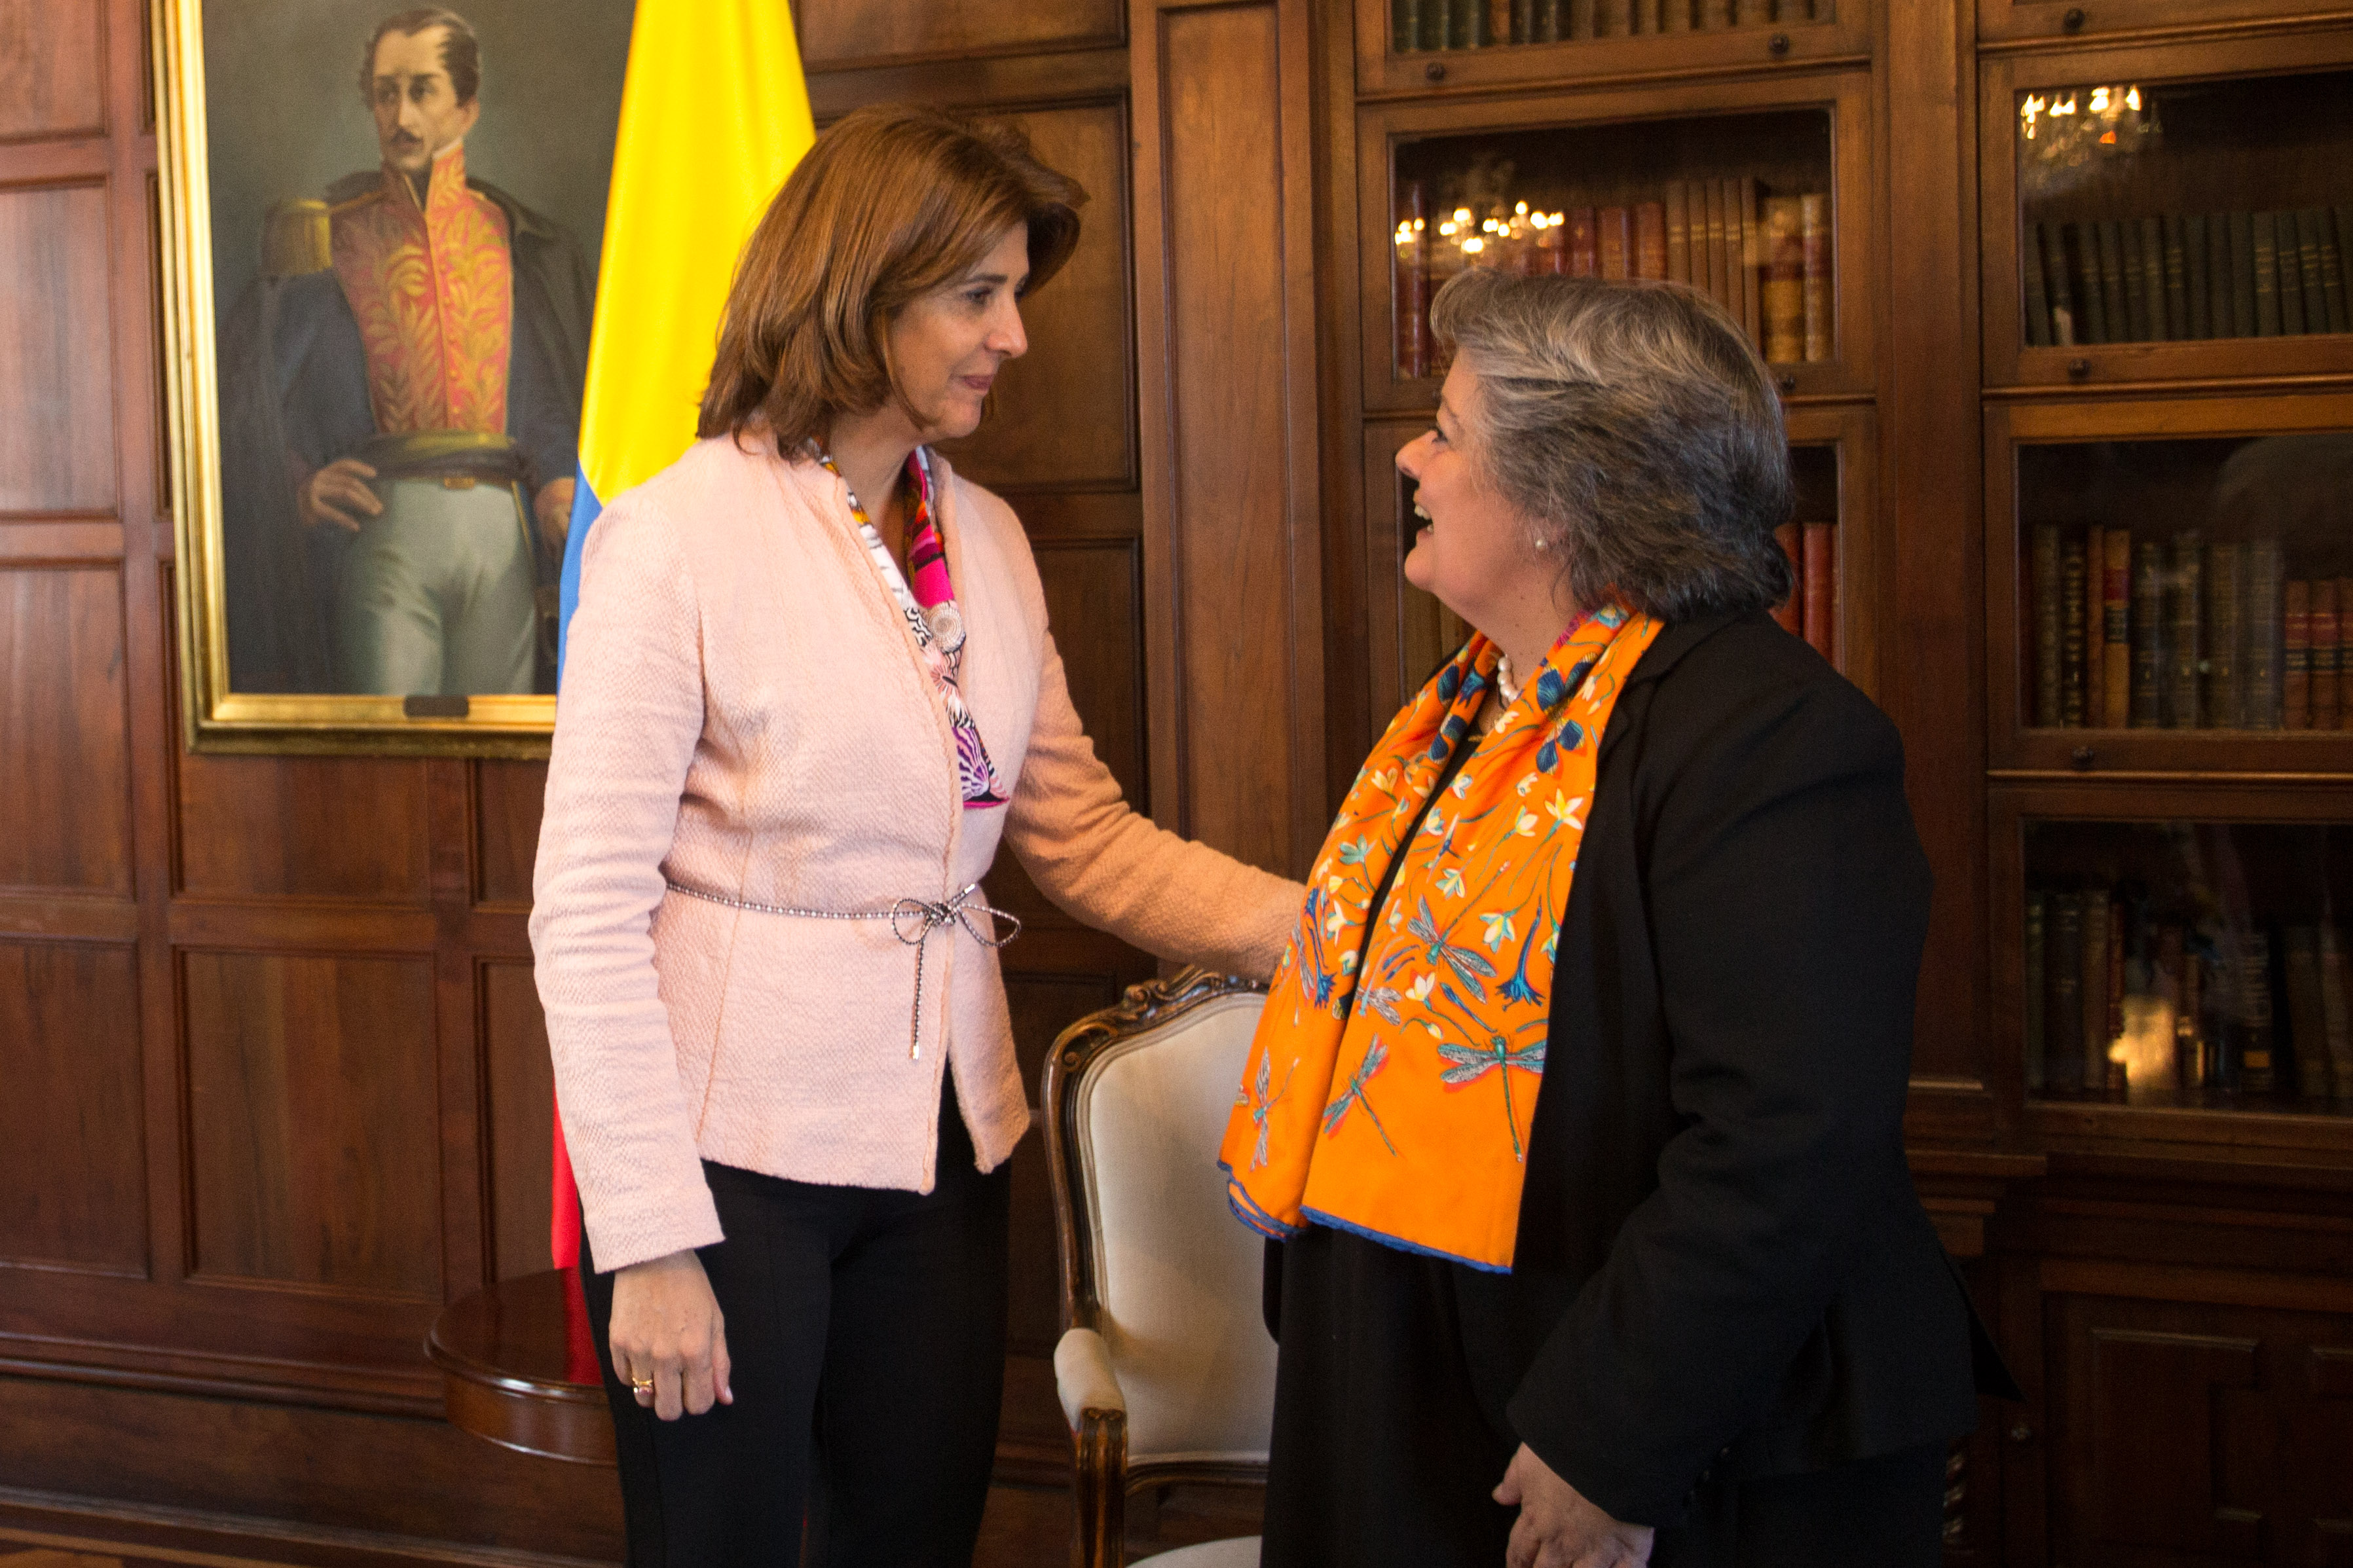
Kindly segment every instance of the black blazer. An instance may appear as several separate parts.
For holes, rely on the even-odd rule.
[[[1514,1272],[1457,1274],[1464,1339],[1482,1400],[1553,1468],[1616,1519],[1674,1523],[1703,1475],[1742,1477],[1806,1470],[1957,1436],[1975,1425],[1971,1309],[1911,1184],[1902,1137],[1917,974],[1927,925],[1930,876],[1904,795],[1902,746],[1891,721],[1805,644],[1757,613],[1700,617],[1665,629],[1632,671],[1601,742],[1597,788],[1559,943],[1545,1076],[1534,1116]]]

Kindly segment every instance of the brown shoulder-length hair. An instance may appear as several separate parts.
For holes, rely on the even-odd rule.
[[[1084,190],[1035,157],[1020,130],[923,106],[879,103],[854,110],[827,131],[800,161],[769,206],[739,260],[700,415],[698,436],[740,435],[763,419],[785,453],[825,434],[837,415],[867,413],[901,395],[887,353],[887,328],[907,305],[970,272],[1006,227],[1026,226],[1029,267],[1026,290],[1035,290],[1061,267],[1076,245]]]

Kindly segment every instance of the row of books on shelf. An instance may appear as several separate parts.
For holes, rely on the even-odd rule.
[[[1392,50],[1402,53],[1718,30],[1830,20],[1831,0],[1391,0]]]
[[[1421,186],[1406,187],[1396,237],[1398,374],[1410,376],[1443,374],[1429,330],[1429,299],[1446,279],[1468,267],[1497,268],[1522,276],[1541,274],[1683,281],[1707,292],[1732,314],[1769,362],[1799,363],[1829,359],[1833,346],[1830,199],[1822,194],[1764,195],[1754,177],[1672,182],[1657,201],[1531,212],[1525,201],[1506,209],[1499,203],[1483,217],[1464,207],[1434,218],[1424,212]]]
[[[2331,921],[2231,929],[2189,913],[2166,913],[2130,884],[2030,890],[2025,910],[2025,1064],[2029,1092],[2052,1095],[2210,1090],[2313,1102],[2353,1100],[2353,989],[2344,936]]]
[[[2042,346],[2300,335],[2353,331],[2348,267],[2353,267],[2353,206],[2315,207],[2274,212],[2147,216],[2134,218],[2025,224],[2022,258],[2028,343]]]
[[[1836,526],[1827,522],[1791,522],[1776,529],[1777,539],[1797,570],[1796,588],[1788,599],[1774,610],[1775,620],[1788,632],[1801,637],[1827,659],[1837,664],[1838,574]]]
[[[2168,546],[2120,529],[2067,531],[2042,524],[2033,531],[2030,571],[2033,634],[2033,723],[2042,727],[2294,730],[2353,728],[2353,704],[2345,689],[2348,633],[2353,633],[2353,578],[2286,579],[2281,542],[2214,542],[2196,530],[2177,532]]]

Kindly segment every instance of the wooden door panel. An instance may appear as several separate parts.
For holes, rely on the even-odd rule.
[[[485,904],[528,907],[532,901],[533,879],[547,771],[545,762],[487,761],[474,763],[474,811],[476,839],[476,896]]]
[[[0,141],[95,133],[103,130],[103,68],[104,37],[100,0],[0,0]]]
[[[10,1131],[0,1141],[0,1261],[132,1274],[145,1272],[147,1227],[136,973],[132,949],[120,947],[57,943],[0,942],[0,1081],[9,1085]]]
[[[186,952],[182,959],[194,1273],[200,1277],[276,1282],[378,1296],[438,1300],[441,1285],[439,1155],[432,971],[429,960],[310,956],[237,952]]]
[[[182,752],[177,760],[180,890],[217,898],[289,897],[424,905],[429,898],[427,763],[407,760],[197,755]]]
[[[106,191],[100,184],[0,189],[0,298],[12,303],[0,316],[0,512],[104,511],[114,505],[116,460],[108,291],[110,278]],[[16,301],[39,301],[38,309],[18,308]]]
[[[551,1263],[549,1247],[554,1079],[544,1020],[530,963],[493,961],[479,966],[490,1149],[485,1165],[490,1182],[491,1251],[495,1277],[503,1279],[547,1269]]]
[[[1035,550],[1053,637],[1063,663],[1071,699],[1097,753],[1116,778],[1131,805],[1143,810],[1145,778],[1143,728],[1141,565],[1140,547],[1134,539],[1040,542]]]
[[[1120,36],[1121,0],[1022,0],[1015,5],[997,0],[924,0],[922,5],[886,5],[869,0],[807,0],[795,7],[805,63],[812,68],[897,58],[984,55],[1077,43],[1116,43]]]
[[[124,629],[121,574],[111,566],[0,569],[0,888],[131,894],[132,865]]]
[[[1039,159],[1081,183],[1088,193],[1078,247],[1062,269],[1023,308],[1029,351],[1004,366],[989,419],[975,437],[942,447],[958,470],[997,490],[1132,489],[1136,481],[1127,181],[1127,131],[1124,106],[1113,101],[1000,115],[1027,132]]]

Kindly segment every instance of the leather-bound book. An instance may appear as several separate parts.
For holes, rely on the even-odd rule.
[[[2334,580],[2334,603],[2336,610],[2336,669],[2339,679],[2337,687],[2337,729],[2353,731],[2353,651],[2348,651],[2347,644],[2353,643],[2353,578],[2340,577]]]
[[[1597,24],[1597,0],[1563,0],[1565,9],[1564,36],[1571,39],[1590,40],[1599,36]]]
[[[2297,580],[2285,583],[2283,591],[2279,724],[2282,729],[2303,730],[2311,728],[2310,685],[2310,582]]]
[[[1632,255],[1632,234],[1629,209],[1621,205],[1600,207],[1598,212],[1599,259],[1600,278],[1622,280],[1630,276]]]
[[[2297,236],[2297,253],[2302,283],[2304,330],[2308,334],[2322,334],[2335,330],[2330,324],[2330,312],[2321,270],[2322,226],[2327,216],[2323,208],[2304,208],[2294,214]]]
[[[2204,697],[2205,722],[2208,728],[2238,729],[2244,724],[2242,608],[2245,574],[2245,551],[2242,544],[2216,542],[2208,546],[2205,574],[2206,596]]]
[[[2279,1050],[2288,1070],[2283,1079],[2298,1100],[2325,1100],[2330,1098],[2329,1062],[2326,1040],[2325,1006],[2321,995],[2317,930],[2312,925],[2290,925],[2282,933],[2287,1027]]]
[[[2162,226],[2158,217],[2144,216],[2128,226],[2137,229],[2137,257],[2142,279],[2141,291],[2147,302],[2146,319],[2147,341],[2167,341],[2175,335],[2169,329],[2165,283]]]
[[[2134,331],[2126,288],[2122,224],[2110,218],[2089,226],[2094,232],[2099,268],[2099,287],[2105,322],[2105,342],[2134,342]]]
[[[1693,281],[1689,187],[1685,182],[1671,182],[1666,189],[1663,204],[1666,226],[1667,264],[1666,277],[1671,280],[1686,283]]]
[[[2123,1036],[2128,912],[2126,905],[2112,894],[2110,898],[2105,958],[2104,1009],[2101,1021],[2104,1039],[2108,1043],[2104,1052],[2105,1085],[2110,1093],[2122,1096],[2128,1087],[2125,1062],[2117,1059],[2114,1047]],[[2092,1068],[2087,1061],[2087,1077]]]
[[[2086,528],[2084,537],[2085,573],[2084,595],[2084,689],[2081,721],[2085,728],[2099,729],[2106,725],[2105,635],[2105,529]]]
[[[1801,243],[1804,360],[1810,363],[1831,358],[1833,331],[1832,239],[1830,199],[1825,193],[1800,195],[1800,239]]]
[[[2300,336],[2306,331],[2297,216],[2292,209],[2270,215],[2274,222],[2275,254],[2274,289],[2278,299],[2281,335]],[[2260,247],[2262,234],[2259,221],[2258,242]]]
[[[2027,1091],[2039,1095],[2046,1087],[2047,1041],[2047,894],[2042,889],[2028,890],[2024,921],[2023,1004],[2024,1018],[2024,1065]]]
[[[2158,224],[2167,321],[2167,337],[2172,341],[2194,338],[2189,304],[2188,276],[2182,218],[2178,215],[2165,215],[2161,219],[2143,220]]]
[[[1704,204],[1704,231],[1707,270],[1705,287],[1709,295],[1737,316],[1736,305],[1731,303],[1728,288],[1733,274],[1726,245],[1725,215],[1724,202],[1725,182],[1711,178],[1695,184]]]
[[[1430,374],[1430,349],[1428,314],[1430,288],[1425,187],[1416,181],[1404,185],[1398,206],[1399,226],[1395,247],[1395,310],[1397,336],[1397,374],[1401,378],[1416,378]]]
[[[1404,54],[1415,52],[1420,49],[1420,26],[1422,0],[1392,0],[1392,54]]]
[[[2126,341],[2145,342],[2152,340],[2151,301],[2147,287],[2147,271],[2138,224],[2129,219],[2116,224],[2126,307],[2126,330],[2121,334]]]
[[[2242,645],[2242,724],[2248,729],[2278,729],[2282,697],[2283,558],[2278,539],[2254,541],[2245,546],[2241,616]]]
[[[2044,252],[2044,269],[2052,312],[2052,343],[2055,346],[2072,346],[2090,340],[2084,336],[2077,309],[2069,266],[2064,226],[2054,223],[2042,226]]]
[[[1564,36],[1562,26],[1564,0],[1535,0],[1535,42],[1548,43],[1560,41]]]
[[[2048,1088],[2058,1094],[2076,1091],[2084,1088],[2083,927],[2085,896],[2072,890],[2051,894],[2046,960],[2049,981],[2047,1005],[2048,1058],[2046,1078]]]
[[[1663,280],[1669,277],[1667,212],[1663,202],[1652,201],[1640,204],[1633,208],[1632,276],[1640,279]]]
[[[2102,574],[2102,624],[2104,649],[2104,689],[2101,722],[2107,728],[2126,728],[2129,722],[2132,663],[2130,632],[2132,593],[2132,535],[2125,529],[2110,529],[2103,534],[2104,563]]]
[[[2034,689],[2033,724],[2053,729],[2063,724],[2062,692],[2063,634],[2061,531],[2055,524],[2034,527],[2030,564],[2030,586],[2033,632]]]
[[[1764,255],[1757,184],[1754,177],[1743,176],[1736,181],[1739,240],[1736,258],[1739,273],[1740,317],[1752,342],[1762,348],[1763,333],[1761,287]]]
[[[2213,338],[2221,339],[2253,336],[2251,272],[2249,286],[2247,314],[2242,322],[2239,306],[2238,252],[2236,238],[2237,222],[2247,215],[2214,214],[2207,217],[2211,310]],[[2250,229],[2249,263],[2252,267],[2252,244]]]
[[[2109,953],[2112,927],[2112,896],[2106,888],[2095,888],[2082,894],[2080,1005],[2082,1014],[2083,1087],[2090,1094],[2103,1094],[2107,1089],[2110,1038],[2107,1027],[2109,1014]]]
[[[2061,562],[2062,645],[2061,675],[2062,723],[2068,728],[2084,727],[2086,714],[2085,678],[2086,648],[2086,568],[2084,541],[2078,537],[2068,537],[2063,542]]]
[[[2202,662],[2204,655],[2203,592],[2204,542],[2201,531],[2187,530],[2174,535],[2172,569],[2167,583],[2167,666],[2162,699],[2165,727],[2174,729],[2198,729],[2203,723]]]
[[[2353,332],[2353,313],[2348,313],[2349,300],[2345,279],[2345,265],[2348,241],[2353,241],[2353,235],[2345,231],[2345,213],[2353,209],[2316,208],[2318,253],[2323,294],[2330,332]],[[2353,1096],[2353,1086],[2348,1086],[2346,1092]]]
[[[2087,344],[2102,344],[2113,341],[2108,320],[2105,292],[2103,285],[2097,224],[2075,223],[2065,226],[2071,236],[2082,287],[2078,296],[2082,310],[2078,318],[2079,342]]]
[[[2237,947],[2237,1037],[2234,1042],[2239,1078],[2237,1088],[2249,1095],[2268,1096],[2278,1091],[2274,1058],[2274,1026],[2270,970],[2271,944],[2268,931],[2253,928],[2242,933]]]
[[[1509,41],[1514,44],[1524,44],[1535,41],[1536,37],[1535,0],[1514,0],[1511,16],[1511,29]]]
[[[2135,543],[2130,624],[2131,658],[2129,723],[2134,728],[2157,728],[2162,723],[2160,693],[2163,680],[2165,614],[2163,550],[2156,542]]]
[[[1839,663],[1837,647],[1838,592],[1835,524],[1828,522],[1807,522],[1802,527],[1803,634],[1807,641],[1832,665]]]
[[[1770,197],[1764,204],[1766,264],[1760,294],[1764,321],[1764,358],[1775,363],[1800,363],[1804,354],[1804,260],[1801,205],[1797,197]]]
[[[2310,729],[2333,730],[2339,728],[2340,680],[2340,620],[2337,580],[2323,577],[2310,583],[2308,629],[2308,657],[2310,674]],[[2353,1093],[2353,1085],[2348,1085],[2348,1093]]]
[[[1662,0],[1661,7],[1661,20],[1662,31],[1670,34],[1690,32],[1694,23],[1694,0]]]
[[[2188,337],[2203,341],[2228,334],[2217,331],[2213,317],[2209,263],[2208,217],[2203,215],[2190,215],[2180,219],[2188,300]]]
[[[2233,317],[2239,337],[2275,335],[2277,329],[2275,284],[2259,284],[2257,272],[2258,252],[2255,232],[2255,214],[2236,211],[2229,216],[2230,245],[2232,255]],[[2270,332],[2264,331],[2264,300],[2269,300]]]
[[[2023,341],[2028,346],[2048,346],[2052,342],[2049,300],[2043,270],[2042,225],[2031,221],[2024,224],[2019,256],[2022,284]]]
[[[1772,613],[1776,622],[1793,636],[1803,637],[1804,569],[1801,524],[1792,522],[1780,525],[1775,530],[1776,540],[1792,565],[1792,590],[1788,597],[1774,607]]]
[[[1578,277],[1599,276],[1600,271],[1599,231],[1599,222],[1595,209],[1588,206],[1571,208],[1567,214],[1567,264],[1569,275]]]
[[[2348,965],[2345,942],[2334,922],[2324,920],[2316,930],[2324,1029],[2334,1095],[2341,1102],[2353,1099],[2353,984],[2348,984]]]

